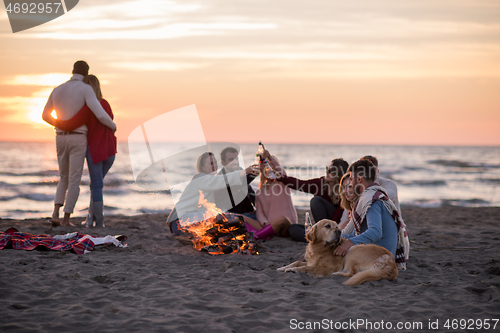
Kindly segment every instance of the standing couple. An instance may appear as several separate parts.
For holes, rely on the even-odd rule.
[[[104,227],[103,204],[103,178],[111,167],[115,158],[117,142],[114,134],[116,127],[110,105],[102,96],[99,80],[93,75],[89,75],[89,65],[84,61],[77,61],[74,65],[71,79],[54,89],[49,97],[42,114],[43,120],[55,127],[56,137],[56,143],[60,180],[58,184],[54,202],[54,208],[51,221],[53,226],[63,225],[70,226],[70,216],[73,212],[80,192],[80,183],[86,156],[90,179],[91,197],[87,218],[85,222],[87,227],[95,226]],[[59,218],[60,208],[64,206],[64,217],[61,223]],[[51,115],[54,110],[56,114],[56,119]]]

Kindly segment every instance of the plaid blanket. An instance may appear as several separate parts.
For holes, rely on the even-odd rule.
[[[349,223],[343,231],[347,233],[352,232],[352,228],[355,228],[356,234],[360,233],[362,223],[368,210],[375,202],[380,200],[393,218],[398,230],[398,239],[395,260],[399,269],[406,270],[406,261],[408,260],[409,256],[410,245],[404,222],[400,216],[395,205],[389,198],[384,188],[377,183],[374,183],[367,187],[357,201],[353,209]]]
[[[95,245],[92,240],[84,234],[74,233],[67,238],[48,235],[44,234],[38,235],[34,235],[27,233],[18,232],[18,230],[14,228],[10,228],[5,232],[0,232],[0,250],[6,248],[10,248],[24,250],[32,250],[40,246],[48,249],[61,251],[66,250],[79,254],[83,254],[87,251],[92,251]]]

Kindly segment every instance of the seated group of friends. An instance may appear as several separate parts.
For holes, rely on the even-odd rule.
[[[243,218],[248,230],[254,233],[255,239],[268,239],[273,236],[290,237],[298,241],[306,242],[304,224],[298,224],[297,214],[291,198],[291,190],[313,194],[310,204],[310,211],[315,222],[327,219],[337,222],[346,240],[335,250],[335,254],[344,255],[351,246],[361,244],[375,244],[387,248],[395,257],[397,263],[403,265],[408,257],[409,243],[401,213],[395,183],[388,179],[380,178],[377,159],[372,156],[365,156],[350,165],[342,157],[332,160],[323,177],[303,180],[288,175],[277,158],[264,149],[260,164],[241,169],[238,159],[238,150],[232,147],[228,147],[221,151],[221,163],[223,167],[219,172],[215,155],[210,152],[203,153],[197,160],[197,172],[185,189],[167,221],[173,234],[178,235],[183,222],[201,221],[206,218],[206,208],[199,204],[200,195],[223,211],[239,215]],[[260,184],[255,192],[250,184],[260,174]]]

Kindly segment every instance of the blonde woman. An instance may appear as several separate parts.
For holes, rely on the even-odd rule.
[[[351,172],[347,172],[341,179],[338,191],[340,195],[340,205],[344,210],[344,211],[339,224],[340,229],[344,229],[349,221],[349,217],[354,205],[357,200],[359,196],[355,192],[351,184],[351,180],[350,178]]]
[[[258,190],[256,192],[256,214],[258,222],[261,224],[262,228],[257,230],[256,234],[257,238],[267,238],[275,234],[281,237],[289,237],[288,229],[291,224],[297,224],[297,214],[291,198],[291,190],[280,182],[270,179],[269,174],[266,172],[264,163],[260,163],[260,182]],[[274,157],[273,162],[273,166],[276,172],[281,172],[281,167],[278,160]]]

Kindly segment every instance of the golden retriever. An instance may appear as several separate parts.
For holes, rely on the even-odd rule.
[[[333,254],[334,249],[344,241],[341,235],[341,231],[335,221],[324,219],[314,225],[305,237],[309,242],[306,248],[306,262],[298,261],[284,267],[278,268],[279,271],[292,272],[304,272],[313,277],[322,277],[330,275],[337,275],[350,278],[342,284],[350,286],[358,285],[368,281],[372,281],[384,279],[391,280],[395,279],[398,275],[398,271],[393,254],[383,247],[377,245],[371,244],[356,245],[350,248],[345,256],[337,256]]]

